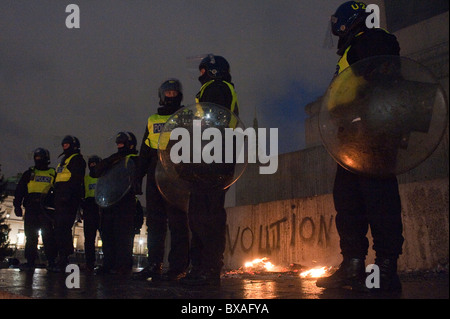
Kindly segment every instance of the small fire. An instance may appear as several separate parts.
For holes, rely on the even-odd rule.
[[[269,261],[267,257],[264,257],[262,258],[252,260],[254,261],[246,262],[244,265],[245,268],[250,268],[258,270],[266,271],[270,272],[272,271],[276,271],[276,266]]]
[[[322,277],[327,274],[328,270],[329,272],[330,267],[329,267],[323,266],[325,267],[319,267],[310,269],[301,273],[300,272],[300,277],[305,278],[317,278]]]

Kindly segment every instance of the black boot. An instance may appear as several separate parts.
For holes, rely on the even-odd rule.
[[[36,267],[34,262],[26,262],[28,263],[20,264],[19,267],[20,271],[25,271],[34,272],[34,271]]]
[[[150,264],[139,272],[133,274],[133,279],[144,280],[148,280],[150,277],[152,281],[157,281],[161,279],[163,264],[161,263],[150,263]]]
[[[160,277],[164,281],[171,281],[175,282],[178,281],[186,276],[186,272],[184,270],[170,269]]]
[[[349,259],[344,259],[344,260],[337,271],[332,275],[328,277],[318,279],[316,283],[317,287],[330,288],[336,288],[351,287],[353,290],[366,292],[368,289],[365,284],[366,273],[365,272],[365,264],[364,259],[353,258]]]
[[[401,292],[402,288],[401,282],[397,272],[397,258],[376,258],[375,264],[379,267],[380,273],[380,286],[379,290],[385,292]]]
[[[207,270],[201,269],[195,269],[193,268],[185,277],[180,279],[180,281],[183,285],[192,286],[220,286],[221,281],[220,278],[220,270],[208,269]]]

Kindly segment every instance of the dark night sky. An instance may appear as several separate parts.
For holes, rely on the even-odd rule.
[[[1,0],[0,5],[0,163],[4,174],[9,177],[33,165],[31,152],[39,146],[50,149],[52,165],[56,166],[61,149],[60,142],[65,135],[75,135],[80,139],[82,154],[87,156],[95,154],[105,157],[115,151],[114,139],[117,132],[125,130],[134,132],[141,141],[148,116],[155,112],[158,105],[157,91],[160,84],[169,77],[180,78],[184,88],[184,105],[192,104],[200,87],[196,67],[189,58],[207,53],[222,55],[229,61],[240,104],[241,118],[246,126],[251,126],[256,111],[260,128],[279,128],[279,153],[295,151],[304,148],[304,106],[323,94],[334,72],[336,60],[335,48],[325,48],[323,44],[326,37],[329,17],[342,1],[328,0],[307,1],[303,0],[254,0],[242,1],[170,0],[164,1],[126,0]],[[66,5],[76,3],[80,9],[80,29],[66,29]]]

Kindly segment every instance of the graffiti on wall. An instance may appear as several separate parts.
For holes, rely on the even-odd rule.
[[[327,217],[323,215],[315,217],[305,216],[307,217],[299,217],[293,212],[290,217],[284,217],[265,225],[261,224],[257,226],[240,225],[236,228],[231,229],[228,224],[226,230],[228,252],[233,255],[237,249],[245,253],[256,252],[259,254],[270,255],[272,252],[280,250],[282,241],[288,243],[293,249],[298,245],[316,245],[323,248],[328,248],[330,240],[330,234],[333,224],[334,216],[332,215]]]

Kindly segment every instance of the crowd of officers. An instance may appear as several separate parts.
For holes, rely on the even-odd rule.
[[[50,167],[50,155],[48,149],[38,148],[34,151],[34,165],[22,174],[17,186],[13,203],[16,216],[23,216],[26,240],[25,255],[27,262],[20,265],[21,270],[27,271],[34,270],[36,266],[39,230],[42,236],[44,251],[48,263],[47,270],[51,272],[64,272],[74,251],[72,227],[80,217],[83,221],[84,232],[85,270],[97,274],[132,275],[134,279],[182,281],[189,285],[219,285],[225,247],[226,213],[224,207],[226,189],[199,195],[191,195],[188,211],[180,210],[176,205],[165,200],[157,187],[156,176],[158,141],[162,127],[173,114],[182,108],[183,90],[179,80],[171,78],[162,83],[158,91],[159,105],[157,112],[149,116],[139,153],[136,136],[131,132],[119,132],[116,137],[117,152],[103,159],[96,155],[89,157],[87,163],[81,152],[79,139],[72,135],[65,136],[61,143],[63,151],[56,169]],[[201,87],[195,101],[213,103],[226,107],[238,115],[237,97],[231,79],[229,62],[221,56],[210,54],[201,60],[199,66]],[[99,179],[125,160],[133,162],[136,169],[130,186],[117,202],[111,205],[100,206],[95,199],[96,185]],[[134,235],[139,233],[143,223],[143,210],[137,196],[142,194],[142,182],[146,175],[146,216],[148,256],[148,266],[138,272],[132,273]],[[101,237],[103,258],[101,265],[96,265],[95,241],[98,231]],[[171,246],[168,253],[169,269],[163,272],[167,228],[169,229]]]

